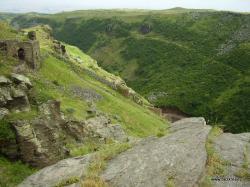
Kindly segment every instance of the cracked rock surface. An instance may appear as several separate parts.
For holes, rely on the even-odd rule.
[[[112,186],[127,187],[131,186],[146,187],[165,187],[169,179],[173,180],[176,186],[194,186],[198,181],[204,170],[207,157],[205,147],[205,142],[210,129],[210,127],[205,124],[205,120],[202,118],[190,118],[174,123],[171,129],[172,133],[164,137],[154,140],[150,140],[136,146],[130,150],[121,154],[109,163],[106,170],[103,172],[102,177]]]
[[[134,147],[118,155],[107,163],[106,169],[102,172],[100,177],[106,182],[108,186],[117,187],[164,187],[173,184],[179,187],[200,186],[202,179],[206,174],[206,168],[207,154],[205,146],[211,127],[207,125],[204,118],[185,118],[172,124],[167,135],[160,138],[152,137],[144,139],[136,143]],[[51,187],[61,181],[71,177],[76,176],[83,179],[93,154],[90,154],[85,156],[67,159],[45,168],[27,178],[20,186],[31,187],[38,187],[42,186]],[[235,176],[235,172],[241,169],[244,164],[249,163],[245,161],[250,156],[249,151],[250,133],[246,133],[234,135],[235,134],[224,133],[214,139],[214,147],[217,153],[225,160],[231,163],[228,167],[228,177]],[[240,179],[238,182],[213,182],[213,186],[217,187],[232,187],[236,186],[245,187],[249,187],[249,180]],[[70,186],[81,186],[78,182]],[[249,173],[249,165],[248,170]]]

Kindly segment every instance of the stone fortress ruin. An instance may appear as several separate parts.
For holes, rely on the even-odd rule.
[[[12,57],[19,59],[21,63],[26,63],[30,68],[34,69],[38,69],[40,66],[40,60],[39,62],[40,56],[40,48],[39,41],[36,40],[36,33],[33,31],[32,31],[28,33],[28,38],[30,39],[26,41],[12,40],[0,40],[0,52],[1,52],[6,55]]]

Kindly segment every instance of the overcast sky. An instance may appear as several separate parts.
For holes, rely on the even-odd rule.
[[[226,10],[246,12],[250,12],[250,0],[0,0],[0,12],[43,12],[47,13],[52,12],[56,12],[73,10],[88,9],[105,9],[120,8],[124,8],[153,9],[167,9],[175,7],[194,8],[211,9],[222,10]]]

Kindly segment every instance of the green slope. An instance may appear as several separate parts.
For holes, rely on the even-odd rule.
[[[225,130],[233,132],[241,132],[250,131],[250,121],[249,117],[250,105],[249,93],[250,47],[250,15],[230,12],[218,12],[210,10],[193,10],[176,8],[174,9],[158,11],[114,10],[81,11],[69,12],[52,15],[23,15],[12,19],[12,25],[19,25],[23,27],[41,23],[48,24],[54,28],[53,33],[55,37],[68,43],[76,45],[98,61],[99,65],[110,72],[120,75],[131,87],[147,98],[154,93],[165,93],[165,97],[160,97],[154,100],[154,104],[160,107],[175,107],[193,116],[203,116],[212,123],[223,123]],[[142,27],[150,28],[150,33],[144,34],[140,31]]]
[[[61,101],[61,109],[65,116],[71,118],[78,120],[85,120],[91,117],[87,112],[89,108],[89,102],[85,99],[76,94],[71,90],[74,88],[89,90],[93,93],[98,95],[102,98],[95,102],[97,110],[109,116],[113,123],[119,123],[128,134],[133,137],[145,137],[161,133],[165,133],[168,127],[168,122],[149,110],[145,105],[142,106],[137,104],[130,98],[125,97],[107,85],[99,81],[93,77],[98,76],[109,81],[122,81],[119,77],[113,75],[107,72],[98,66],[95,60],[85,54],[77,47],[65,44],[68,56],[68,58],[64,59],[54,52],[52,39],[47,31],[47,27],[42,26],[38,26],[33,28],[27,29],[25,31],[35,30],[41,46],[42,67],[37,72],[29,71],[26,74],[30,79],[33,85],[31,96],[32,111],[8,115],[6,119],[0,119],[0,144],[3,140],[14,138],[13,132],[7,120],[18,120],[31,119],[37,116],[37,105],[51,99],[55,99]],[[26,177],[33,173],[35,170],[19,162],[14,163],[6,160],[0,153],[0,186],[15,186],[19,183]],[[19,38],[20,40],[27,39],[23,32],[18,32],[9,27],[7,23],[0,23],[0,40],[5,39],[14,39]],[[0,75],[9,76],[13,68],[18,64],[17,60],[0,53]],[[75,147],[77,152],[83,147]],[[149,105],[145,99],[144,104]],[[89,152],[94,150],[87,150]],[[78,61],[75,60],[77,57]]]
[[[65,44],[69,59],[64,60],[60,58],[53,51],[52,41],[45,31],[46,27],[40,26],[28,29],[25,31],[35,30],[37,34],[38,39],[40,42],[43,62],[41,67],[38,72],[27,74],[34,83],[35,96],[37,100],[43,102],[52,99],[57,99],[61,101],[63,111],[67,116],[67,112],[70,108],[74,109],[74,117],[80,120],[84,120],[87,116],[88,103],[83,99],[76,96],[72,93],[72,87],[78,87],[84,89],[88,89],[101,96],[101,100],[96,102],[97,108],[111,116],[119,115],[121,119],[120,123],[122,124],[124,128],[129,134],[142,137],[157,134],[159,129],[166,127],[166,122],[157,115],[149,111],[146,107],[138,105],[131,99],[125,97],[107,85],[94,78],[96,76],[91,76],[90,72],[108,81],[122,81],[119,77],[113,75],[100,68],[94,60],[76,47]],[[4,63],[2,60],[0,65],[2,74],[8,75],[11,71],[12,66],[18,63],[13,59],[4,59],[7,57],[0,55],[0,57],[10,63]],[[12,30],[5,25],[4,26],[6,33],[11,33],[8,29]],[[8,38],[16,38],[15,35],[10,34]],[[82,63],[76,62],[75,57],[77,57]],[[147,105],[147,100],[143,102]]]

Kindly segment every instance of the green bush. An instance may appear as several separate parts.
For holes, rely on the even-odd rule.
[[[0,142],[5,141],[7,141],[15,139],[15,134],[8,121],[4,120],[0,120]]]

